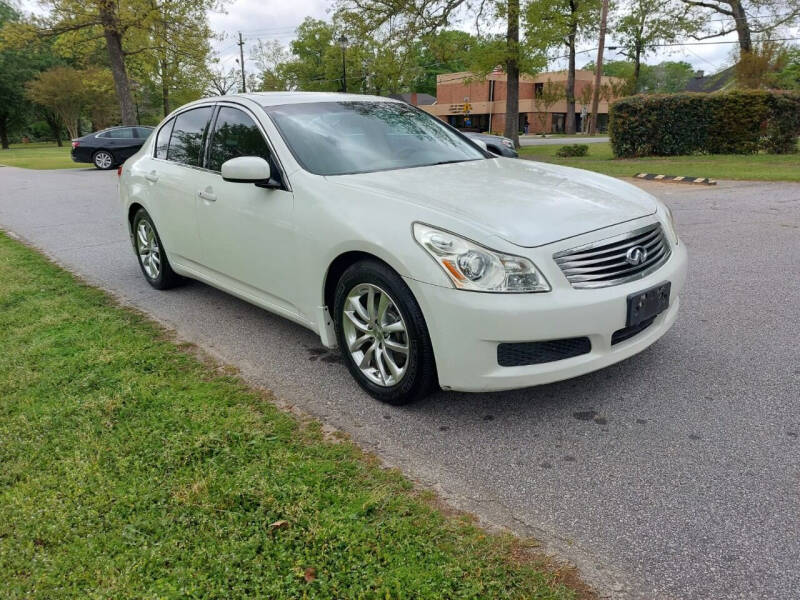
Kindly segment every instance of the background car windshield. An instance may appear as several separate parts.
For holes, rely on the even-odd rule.
[[[483,159],[486,155],[450,130],[440,121],[405,104],[375,101],[349,101],[283,105],[266,108],[295,157],[306,170],[319,175],[336,175],[405,168],[452,162]]]

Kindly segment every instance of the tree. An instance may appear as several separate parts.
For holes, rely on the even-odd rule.
[[[576,133],[575,89],[576,49],[578,42],[589,37],[595,32],[599,20],[600,0],[532,0],[527,6],[526,22],[528,26],[527,35],[541,39],[543,45],[549,47],[556,42],[566,47],[568,63],[566,88],[565,93],[567,108],[565,131],[569,133]]]
[[[84,84],[84,73],[71,67],[55,67],[39,74],[26,85],[27,90],[26,95],[32,101],[50,110],[60,119],[72,138],[79,137],[78,128],[78,121],[87,98],[87,90]]]
[[[256,64],[259,70],[257,89],[261,91],[267,91],[286,90],[288,82],[284,76],[280,72],[281,65],[289,61],[290,56],[285,47],[276,40],[265,42],[259,41],[257,46],[251,49],[250,57]]]
[[[705,39],[723,36],[733,32],[737,33],[740,52],[747,53],[753,50],[753,34],[768,35],[782,27],[790,27],[800,22],[800,0],[680,0],[685,4],[697,10],[699,17],[707,23],[703,36],[694,35],[698,39]],[[710,18],[711,15],[722,18],[722,24],[718,27],[714,27],[715,20]]]
[[[745,88],[755,89],[780,87],[780,79],[779,75],[789,64],[790,56],[786,48],[775,42],[766,41],[755,47],[749,52],[741,53],[740,58],[735,67],[736,79],[739,86]]]
[[[612,25],[616,38],[619,42],[618,52],[633,61],[632,86],[632,93],[637,93],[640,89],[641,64],[647,54],[657,45],[674,42],[697,31],[697,21],[690,16],[691,8],[679,0],[642,0],[630,0],[625,4],[620,5],[621,12],[617,14]]]
[[[10,137],[14,131],[24,123],[28,111],[28,107],[25,101],[25,90],[24,83],[35,73],[31,59],[27,54],[17,50],[0,48],[0,145],[4,149],[8,149],[10,142]],[[0,1],[0,26],[18,21],[20,14],[5,2]]]
[[[800,90],[800,48],[795,47],[787,50],[787,64],[781,71],[776,74],[775,80],[778,88],[789,90]]]
[[[555,84],[549,78],[542,86],[539,91],[535,91],[533,100],[539,121],[542,138],[547,132],[547,119],[550,107],[565,98],[565,87]]]
[[[420,39],[418,50],[420,74],[414,84],[414,91],[436,95],[437,74],[468,71],[472,67],[471,59],[479,43],[478,37],[466,32],[458,30],[443,30]]]

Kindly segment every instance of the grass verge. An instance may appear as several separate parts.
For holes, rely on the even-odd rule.
[[[759,154],[755,155],[706,155],[667,157],[651,157],[635,159],[615,159],[612,153],[610,143],[589,143],[588,156],[576,158],[560,158],[555,156],[559,145],[526,146],[519,149],[520,155],[526,158],[565,165],[585,169],[619,177],[631,177],[641,172],[694,177],[709,177],[715,179],[788,181],[800,181],[800,154],[786,155]]]
[[[561,599],[589,596],[590,592],[563,585],[570,572],[561,573],[531,555],[523,542],[508,535],[489,535],[462,515],[446,515],[396,471],[384,469],[347,440],[328,440],[315,422],[303,423],[275,408],[265,396],[171,342],[163,330],[140,315],[119,307],[101,292],[83,284],[30,249],[0,234],[0,559],[3,598],[516,598]]]
[[[32,169],[53,169],[86,168],[92,166],[87,164],[73,162],[70,155],[71,149],[68,141],[61,149],[54,143],[12,144],[9,149],[0,149],[0,165]]]

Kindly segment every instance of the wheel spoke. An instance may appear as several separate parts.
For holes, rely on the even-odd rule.
[[[148,243],[146,229],[143,222],[138,227],[137,233],[141,248],[148,248]]]
[[[385,334],[405,332],[405,325],[401,319],[390,324],[383,326],[383,330]]]
[[[389,352],[384,352],[383,357],[384,361],[390,372],[395,382],[399,380],[403,373],[405,369],[401,369],[396,363]]]
[[[369,328],[367,324],[361,321],[355,313],[351,311],[346,311],[344,314],[347,318],[359,331],[364,332],[368,332]]]
[[[361,348],[366,342],[374,339],[374,336],[370,333],[366,333],[349,343],[349,351],[353,352]]]
[[[382,292],[378,305],[377,316],[377,322],[382,324],[385,318],[387,310],[390,305],[390,301],[388,295]]]
[[[367,350],[364,354],[359,364],[359,368],[363,370],[370,367],[376,350],[378,346],[377,342],[373,342],[373,343]]]
[[[393,340],[385,339],[384,342],[385,347],[393,351],[404,355],[408,355],[408,349],[407,345],[401,344]]]
[[[375,359],[376,365],[380,374],[381,379],[384,385],[387,385],[388,381],[388,376],[384,362],[385,351],[380,347],[378,347],[375,352]]]
[[[367,294],[367,308],[368,320],[371,324],[376,322],[375,292],[375,288],[373,286],[369,286]]]
[[[355,311],[362,320],[362,322],[366,324],[370,322],[370,318],[368,312],[361,303],[359,296],[351,296],[348,300]]]

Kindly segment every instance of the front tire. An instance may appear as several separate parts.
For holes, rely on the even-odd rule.
[[[141,208],[135,214],[132,224],[134,246],[142,273],[149,284],[156,289],[161,290],[172,288],[182,282],[181,277],[175,273],[172,269],[160,238],[153,222],[150,216],[145,209]]]
[[[396,273],[383,263],[369,260],[359,262],[348,268],[341,277],[336,288],[334,312],[337,340],[346,365],[360,386],[376,399],[392,405],[403,405],[423,397],[436,388],[437,377],[433,351],[423,315],[410,289]]]
[[[93,156],[92,161],[96,168],[100,170],[107,170],[112,169],[115,165],[115,160],[113,155],[111,152],[104,150],[97,150]]]

